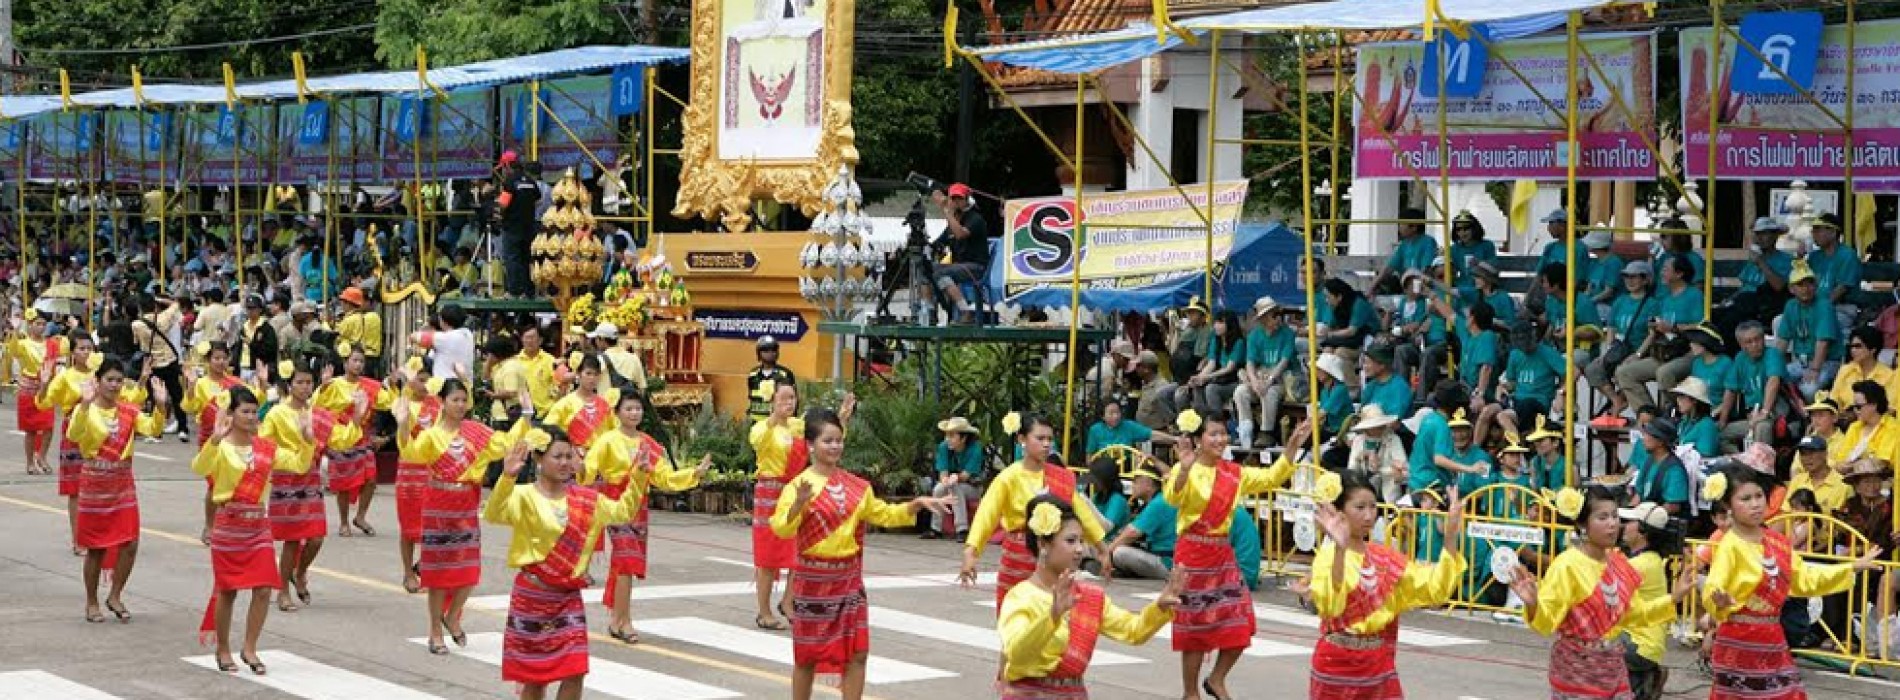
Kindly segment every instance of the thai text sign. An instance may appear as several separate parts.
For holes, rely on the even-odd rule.
[[[1354,175],[1365,179],[1437,178],[1444,160],[1451,180],[1563,179],[1569,158],[1564,120],[1569,62],[1563,37],[1498,42],[1491,45],[1482,71],[1483,85],[1476,97],[1443,100],[1445,135],[1441,154],[1440,103],[1422,83],[1425,43],[1413,42],[1361,46],[1358,55]],[[1655,143],[1655,74],[1654,37],[1646,33],[1593,34],[1580,42],[1602,69],[1601,75],[1580,56],[1578,115],[1579,179],[1654,179],[1657,163],[1644,141]]]
[[[1007,296],[1013,297],[1029,290],[1069,286],[1079,257],[1081,283],[1085,288],[1121,290],[1138,288],[1205,271],[1209,254],[1209,232],[1195,208],[1206,210],[1207,187],[1186,185],[1187,199],[1174,188],[1084,196],[1084,213],[1077,215],[1075,199],[1063,197],[1009,201],[1003,207],[1006,230],[1003,259],[992,263],[1005,265],[1003,280]],[[1210,215],[1213,221],[1212,257],[1218,266],[1227,259],[1247,192],[1247,181],[1216,183]],[[1080,247],[1075,243],[1078,225],[1087,231]]]
[[[1847,117],[1847,38],[1844,26],[1827,26],[1809,92],[1821,106],[1798,94],[1741,94],[1733,87],[1736,44],[1732,36],[1723,36],[1721,57],[1711,57],[1710,29],[1685,30],[1680,37],[1686,169],[1691,177],[1707,177],[1709,168],[1709,131],[1712,110],[1721,123],[1715,151],[1715,172],[1726,179],[1843,180],[1847,166],[1846,132],[1834,117]],[[1860,22],[1855,40],[1853,176],[1860,191],[1900,191],[1900,21]]]
[[[1472,538],[1500,542],[1507,542],[1537,546],[1544,545],[1546,538],[1544,530],[1537,527],[1496,523],[1471,522],[1466,525],[1466,534]]]

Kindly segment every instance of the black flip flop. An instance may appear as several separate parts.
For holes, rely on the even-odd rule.
[[[247,665],[254,675],[261,676],[266,675],[267,671],[265,664],[260,660],[255,660],[241,656],[240,658],[246,666]]]
[[[123,624],[127,624],[132,620],[132,615],[129,610],[123,607],[115,607],[109,600],[105,605],[106,609],[110,612]]]

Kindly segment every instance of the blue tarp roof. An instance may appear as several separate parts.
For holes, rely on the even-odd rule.
[[[470,89],[635,66],[685,63],[690,57],[690,50],[682,48],[639,46],[586,46],[543,53],[429,69],[429,82],[443,90]],[[415,70],[373,72],[311,78],[306,81],[310,91],[321,94],[412,93],[420,89]],[[156,84],[143,87],[146,105],[222,104],[227,96],[222,85]],[[57,95],[0,96],[0,116],[16,119],[59,110],[63,104]],[[298,94],[295,80],[277,80],[237,85],[237,94],[241,99],[265,101],[297,98]],[[130,87],[74,94],[74,105],[95,108],[134,108],[140,105]]]
[[[1426,3],[1421,0],[1334,0],[1247,10],[1199,17],[1174,22],[1175,26],[1203,39],[1216,30],[1225,33],[1260,33],[1305,30],[1413,29],[1425,25]],[[1137,22],[1121,30],[973,49],[971,53],[982,60],[1061,73],[1092,72],[1141,59],[1180,46],[1184,40],[1172,34],[1159,44],[1153,24]],[[1443,17],[1460,22],[1487,23],[1494,39],[1511,39],[1538,33],[1562,24],[1567,13],[1615,4],[1619,0],[1439,0]]]

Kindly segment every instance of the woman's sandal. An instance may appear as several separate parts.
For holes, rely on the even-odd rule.
[[[265,664],[260,660],[243,656],[239,657],[249,668],[254,675],[261,676],[266,675],[267,670]]]
[[[429,652],[433,655],[441,656],[450,654],[450,649],[445,645],[438,641],[430,641],[428,646]]]
[[[766,630],[781,631],[787,628],[779,618],[769,618],[761,616],[755,618],[755,624],[758,628]]]
[[[608,633],[609,636],[624,643],[631,645],[639,643],[639,637],[638,633],[630,628],[624,629],[614,629],[610,627]]]
[[[277,602],[277,607],[280,612],[289,613],[297,611],[300,607],[294,603],[289,594],[279,594]]]
[[[311,595],[309,591],[308,576],[307,572],[298,575],[296,585],[296,594],[298,598],[305,607],[311,605]]]
[[[465,630],[453,632],[448,636],[458,647],[467,647],[467,638]],[[447,615],[443,615],[440,619],[441,626],[447,631],[451,628]]]
[[[114,615],[122,624],[126,624],[130,622],[132,618],[131,612],[127,609],[123,607],[123,603],[120,603],[119,607],[115,607],[112,601],[107,601],[105,605],[106,609]]]
[[[86,612],[84,618],[89,623],[104,623],[107,617],[101,612],[95,609],[91,609]]]
[[[217,660],[217,668],[220,672],[229,673],[236,673],[239,667],[236,662],[226,659]]]
[[[366,536],[373,537],[377,534],[374,528],[364,521],[360,519],[356,519],[351,523]]]

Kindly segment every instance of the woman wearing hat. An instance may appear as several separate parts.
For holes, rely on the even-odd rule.
[[[1687,517],[1690,503],[1692,482],[1686,467],[1673,451],[1679,443],[1679,435],[1675,420],[1657,416],[1641,426],[1638,448],[1644,453],[1640,469],[1636,469],[1630,485],[1637,500],[1662,504],[1675,517]]]
[[[1495,243],[1486,238],[1484,227],[1477,217],[1467,210],[1459,212],[1452,221],[1453,240],[1449,248],[1448,260],[1452,267],[1455,286],[1461,290],[1473,289],[1472,276],[1475,267],[1480,264],[1495,265],[1498,257]]]
[[[1501,288],[1501,275],[1495,264],[1488,262],[1481,262],[1472,266],[1471,275],[1474,285],[1469,289],[1459,290],[1459,300],[1462,306],[1467,309],[1479,302],[1483,302],[1492,307],[1496,320],[1508,326],[1516,322],[1517,308],[1516,302],[1509,292]]]
[[[338,297],[348,309],[337,325],[338,339],[364,351],[365,357],[365,374],[378,377],[385,376],[383,368],[383,321],[379,313],[371,307],[362,288],[353,285],[342,290]]]
[[[935,478],[930,486],[933,497],[949,497],[950,518],[936,518],[932,529],[926,530],[925,539],[966,533],[970,526],[968,501],[981,497],[981,491],[976,484],[982,478],[985,467],[984,453],[980,440],[980,431],[964,417],[956,416],[939,422],[937,426],[943,437],[935,449]],[[1104,421],[1111,410],[1121,425],[1130,425],[1120,421],[1119,404],[1109,403],[1104,406]],[[1096,430],[1091,426],[1090,441],[1096,438]],[[1145,431],[1145,426],[1134,425]],[[1092,455],[1096,448],[1090,448]]]
[[[1716,307],[1714,324],[1717,329],[1730,333],[1742,322],[1750,320],[1767,323],[1782,308],[1788,296],[1787,288],[1795,257],[1780,249],[1777,243],[1778,237],[1788,231],[1788,227],[1776,218],[1763,216],[1757,219],[1752,226],[1753,239],[1747,247],[1748,258],[1737,275],[1739,286],[1735,294]]]
[[[1404,493],[1407,479],[1408,463],[1406,451],[1392,427],[1399,420],[1394,416],[1388,415],[1378,404],[1368,403],[1360,408],[1349,441],[1349,470],[1362,474],[1377,490],[1380,503],[1395,503]]]
[[[1874,381],[1863,381],[1853,386],[1853,403],[1849,404],[1851,420],[1845,430],[1844,442],[1848,449],[1842,463],[1868,457],[1880,458],[1891,463],[1900,462],[1900,420],[1891,415],[1889,398],[1884,387]]]
[[[1840,477],[1850,489],[1850,495],[1835,515],[1850,527],[1836,530],[1835,546],[1851,548],[1861,546],[1860,540],[1893,551],[1900,547],[1900,531],[1896,531],[1894,499],[1889,495],[1887,486],[1893,474],[1892,464],[1882,460],[1864,458],[1839,466]],[[1849,613],[1855,607],[1852,601],[1860,600],[1859,595],[1835,594],[1824,598],[1823,621],[1838,635],[1845,638]],[[1891,599],[1895,577],[1887,576],[1885,595],[1890,598],[1882,610],[1891,611],[1896,610]],[[1880,606],[1881,600],[1870,597],[1867,602]]]
[[[46,452],[54,426],[54,413],[35,399],[68,349],[67,338],[47,335],[47,322],[37,310],[28,308],[24,313],[25,324],[24,335],[9,342],[6,348],[6,358],[13,366],[18,385],[15,401],[16,405],[17,428],[25,434],[25,456],[26,474],[53,474],[53,468],[47,463]]]
[[[1241,381],[1236,390],[1234,398],[1242,444],[1246,447],[1256,425],[1266,434],[1265,445],[1277,446],[1279,437],[1278,421],[1283,398],[1290,385],[1289,374],[1298,375],[1295,331],[1285,320],[1285,309],[1268,296],[1256,301],[1253,310],[1257,323],[1248,336],[1247,361],[1241,371]],[[1256,401],[1259,406],[1257,424],[1252,421]]]
[[[1558,490],[1571,485],[1573,477],[1569,472],[1562,445],[1562,434],[1550,428],[1546,417],[1540,415],[1534,425],[1534,429],[1525,439],[1532,447],[1534,454],[1530,459],[1528,470],[1533,477],[1536,489]]]
[[[1819,437],[1825,440],[1828,447],[1829,464],[1843,464],[1847,462],[1848,445],[1845,438],[1845,431],[1838,425],[1841,418],[1839,407],[1826,397],[1818,397],[1804,409],[1809,420],[1808,435]]]
[[[1711,407],[1708,386],[1699,378],[1690,376],[1670,391],[1676,397],[1679,444],[1691,446],[1706,459],[1719,455],[1720,439],[1719,430],[1710,414]]]
[[[1366,338],[1379,330],[1380,322],[1372,305],[1364,296],[1344,281],[1329,278],[1324,285],[1325,301],[1332,309],[1332,317],[1337,322],[1322,333],[1320,340],[1323,349],[1344,361],[1340,365],[1344,372],[1341,379],[1349,387],[1356,387],[1358,383],[1357,365],[1360,351]]]
[[[1687,377],[1694,377],[1703,380],[1712,407],[1711,414],[1724,421],[1729,414],[1717,409],[1735,408],[1725,404],[1726,382],[1733,362],[1725,353],[1725,348],[1720,335],[1713,329],[1704,324],[1685,329],[1680,333],[1689,346],[1688,362],[1684,364],[1668,363],[1658,370],[1658,384],[1666,390],[1675,388]]]
[[[1323,417],[1322,428],[1322,438],[1336,435],[1353,412],[1353,403],[1346,384],[1348,373],[1345,361],[1338,355],[1329,354],[1320,356],[1318,362],[1318,379],[1319,409]]]

